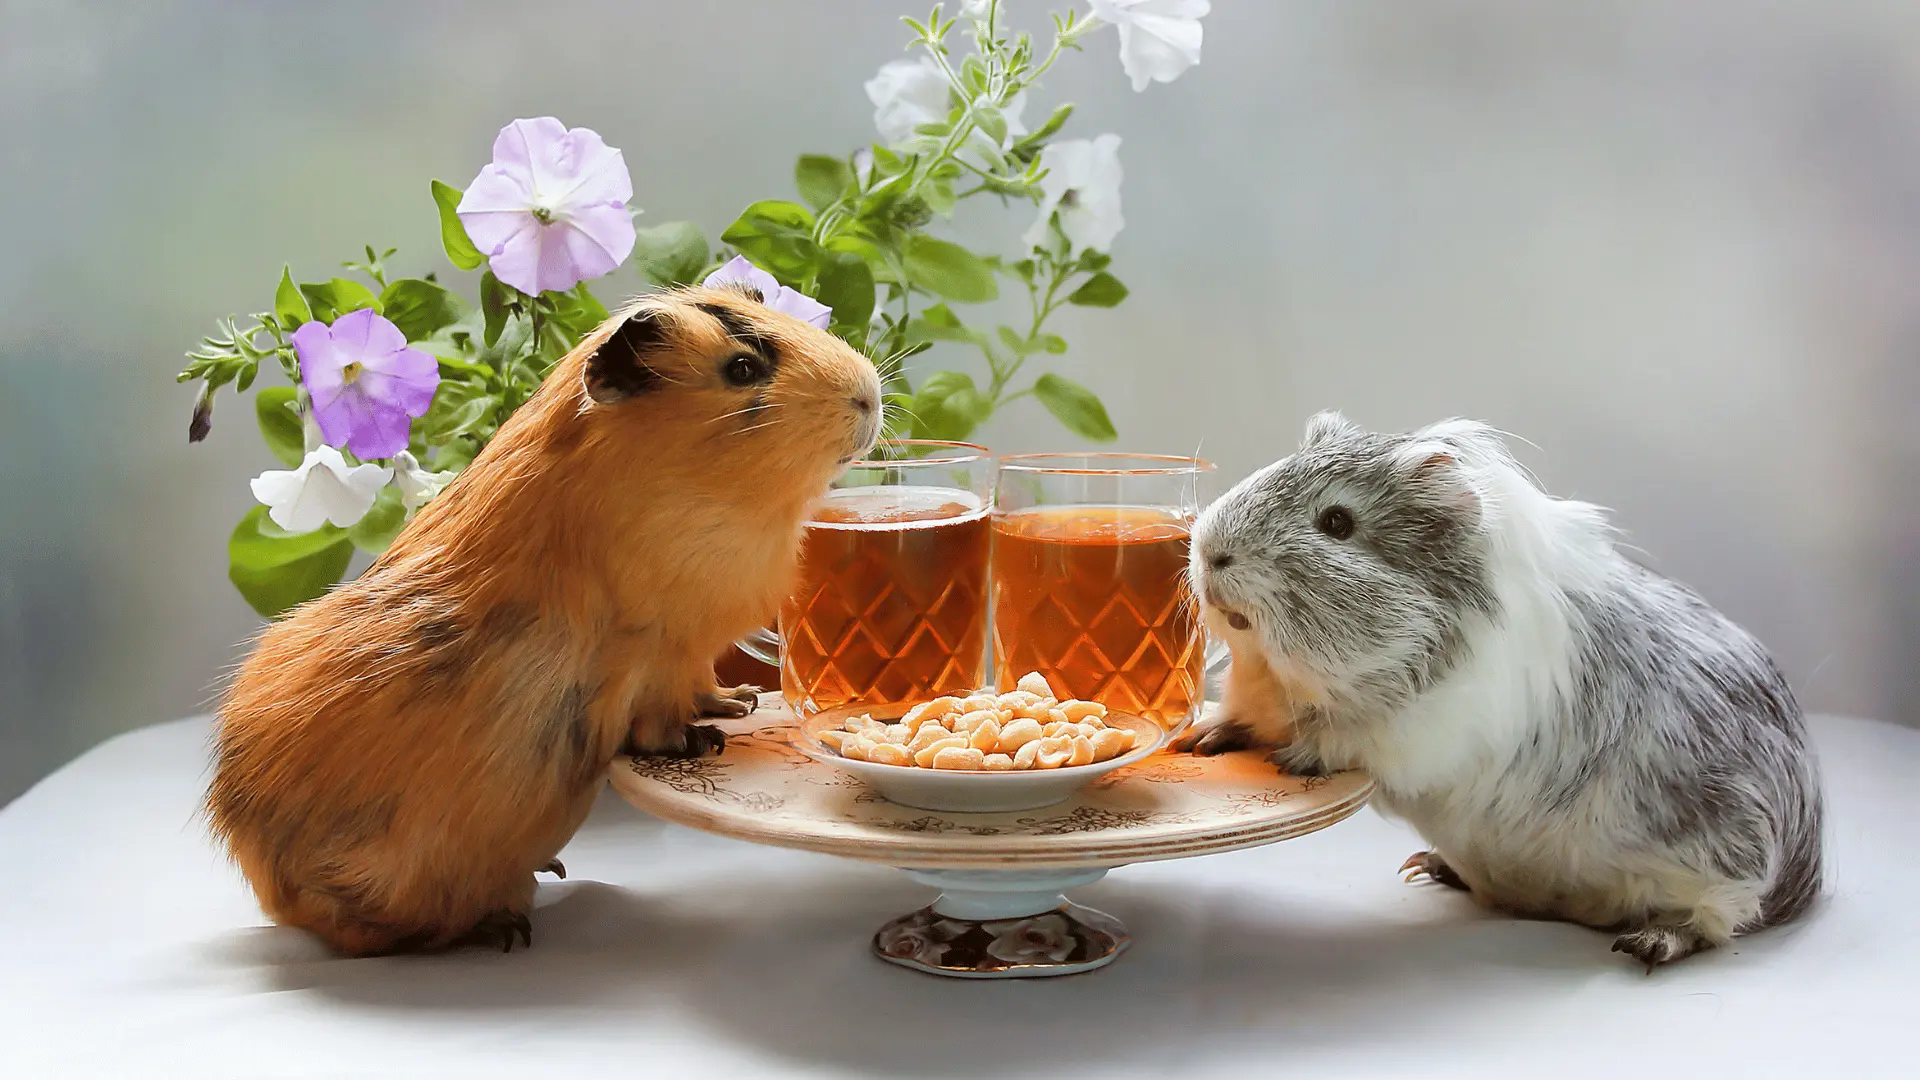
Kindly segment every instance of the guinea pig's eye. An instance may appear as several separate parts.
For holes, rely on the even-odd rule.
[[[767,365],[762,358],[749,354],[738,354],[725,361],[722,367],[723,378],[732,385],[742,387],[761,381],[767,375]]]
[[[1352,514],[1345,507],[1335,506],[1322,511],[1316,521],[1316,527],[1325,534],[1336,540],[1347,540],[1354,532],[1355,524]]]

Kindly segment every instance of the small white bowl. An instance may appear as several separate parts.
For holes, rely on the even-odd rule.
[[[889,723],[905,713],[909,705],[886,708],[848,707],[819,713],[799,723],[792,743],[805,755],[844,770],[869,785],[889,801],[914,808],[949,812],[986,813],[1032,810],[1064,801],[1092,780],[1151,755],[1167,740],[1168,733],[1151,720],[1130,714],[1110,713],[1102,719],[1108,726],[1131,729],[1137,738],[1134,750],[1109,760],[1081,766],[1013,771],[942,770],[868,762],[846,758],[819,738],[822,732],[842,729],[846,720],[863,714]]]

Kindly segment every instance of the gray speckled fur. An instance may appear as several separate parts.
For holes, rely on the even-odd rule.
[[[1204,513],[1196,527],[1192,573],[1212,625],[1235,650],[1219,728],[1190,739],[1201,746],[1291,739],[1276,759],[1297,769],[1364,767],[1376,777],[1380,807],[1411,822],[1434,847],[1431,860],[1493,908],[1625,930],[1615,946],[1652,966],[1802,914],[1821,890],[1822,796],[1799,705],[1765,649],[1693,592],[1625,558],[1598,508],[1545,495],[1486,426],[1456,420],[1404,435],[1366,434],[1332,413],[1311,420],[1301,451],[1248,478]],[[1343,541],[1315,526],[1331,506],[1350,511],[1356,529]],[[1230,611],[1251,624],[1237,632],[1225,624]]]

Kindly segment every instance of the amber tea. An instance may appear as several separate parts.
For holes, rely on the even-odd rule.
[[[995,515],[992,538],[994,655],[997,684],[1005,688],[1023,672],[1040,670],[1061,695],[1097,700],[1117,710],[1141,714],[1170,727],[1184,721],[1204,694],[1205,642],[1186,577],[1191,515],[1174,508],[1076,505],[1037,507]]]
[[[914,701],[984,685],[987,570],[989,548],[987,507],[981,497],[962,489],[888,485],[837,489],[831,493],[806,526],[799,585],[780,610],[782,692],[797,712],[810,713],[850,704],[880,706]]]

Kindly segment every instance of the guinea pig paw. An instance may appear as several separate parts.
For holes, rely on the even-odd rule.
[[[500,946],[502,952],[511,952],[517,935],[526,947],[531,946],[531,925],[527,915],[507,909],[491,912],[483,917],[461,937],[452,942],[455,946],[474,945]]]
[[[1234,721],[1220,721],[1203,728],[1196,728],[1188,731],[1172,743],[1172,749],[1178,752],[1190,752],[1199,756],[1213,756],[1229,752],[1247,749],[1255,744],[1250,726]]]
[[[1318,757],[1304,747],[1296,743],[1281,747],[1273,751],[1269,756],[1269,760],[1288,775],[1307,778],[1328,776],[1330,771]]]
[[[1706,938],[1688,926],[1656,925],[1619,935],[1612,945],[1612,951],[1625,953],[1645,964],[1649,975],[1660,965],[1677,961],[1710,946]]]
[[[757,709],[758,698],[762,691],[759,687],[747,685],[728,688],[721,688],[696,695],[695,704],[697,715],[704,717],[725,718],[743,718]]]
[[[559,858],[554,858],[541,868],[540,872],[552,874],[563,881],[567,876],[566,868]]]
[[[1470,891],[1469,886],[1446,862],[1437,851],[1422,851],[1410,856],[1399,870],[1406,875],[1404,880],[1410,883],[1423,876],[1438,884],[1463,891]]]

